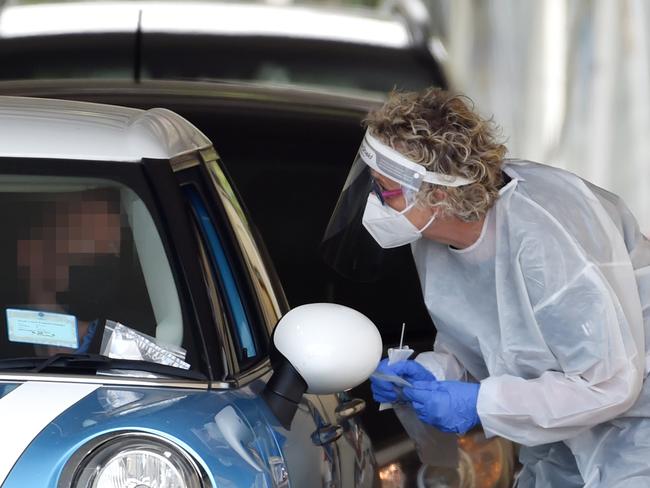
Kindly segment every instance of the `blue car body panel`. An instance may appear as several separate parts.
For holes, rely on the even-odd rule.
[[[2,488],[22,488],[29,486],[56,487],[65,463],[81,446],[95,437],[112,432],[130,431],[154,433],[182,447],[202,465],[214,487],[225,486],[273,486],[269,462],[272,458],[282,460],[281,445],[284,438],[282,426],[272,427],[263,401],[248,388],[232,391],[202,391],[179,389],[143,387],[139,388],[106,386],[98,389],[71,407],[52,422],[37,436],[19,459],[4,483]],[[245,447],[252,455],[247,459],[239,454],[228,441],[214,418],[224,408],[232,408],[251,431],[251,444]],[[309,438],[309,432],[302,432],[303,439]],[[251,465],[251,460],[257,463],[258,469]]]

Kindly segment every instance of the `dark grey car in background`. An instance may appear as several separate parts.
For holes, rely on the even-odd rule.
[[[0,79],[108,78],[112,79],[243,80],[271,83],[343,88],[348,90],[386,92],[393,88],[414,89],[432,85],[445,86],[445,81],[437,58],[444,57],[444,51],[438,40],[429,34],[427,12],[420,0],[400,0],[382,9],[352,9],[207,1],[191,2],[139,2],[129,1],[29,2],[9,0],[0,9]]]

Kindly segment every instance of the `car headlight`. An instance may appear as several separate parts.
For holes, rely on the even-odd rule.
[[[92,441],[77,452],[67,463],[59,483],[59,487],[86,488],[210,488],[210,484],[203,472],[191,456],[178,446],[158,436],[141,433],[123,433],[106,435]]]

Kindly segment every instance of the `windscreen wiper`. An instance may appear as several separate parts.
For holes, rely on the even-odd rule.
[[[25,357],[0,360],[0,371],[13,370],[28,370],[32,372],[41,372],[55,369],[58,373],[62,370],[68,370],[73,373],[95,373],[112,369],[123,370],[142,371],[169,376],[198,380],[208,380],[203,373],[162,364],[138,360],[116,359],[96,354],[86,354],[61,353],[48,357]]]

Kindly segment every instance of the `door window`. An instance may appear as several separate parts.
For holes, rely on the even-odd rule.
[[[284,295],[277,279],[273,280],[269,272],[272,268],[263,257],[244,209],[240,204],[226,176],[219,165],[216,158],[207,161],[206,165],[214,187],[236,237],[257,297],[268,331],[271,332],[280,318],[288,309]]]
[[[221,286],[232,324],[239,362],[245,362],[254,358],[258,355],[258,350],[255,344],[253,331],[242,298],[239,285],[226,253],[223,242],[197,189],[192,185],[184,185],[183,191],[191,207],[204,245],[207,249],[211,260],[212,271]]]

